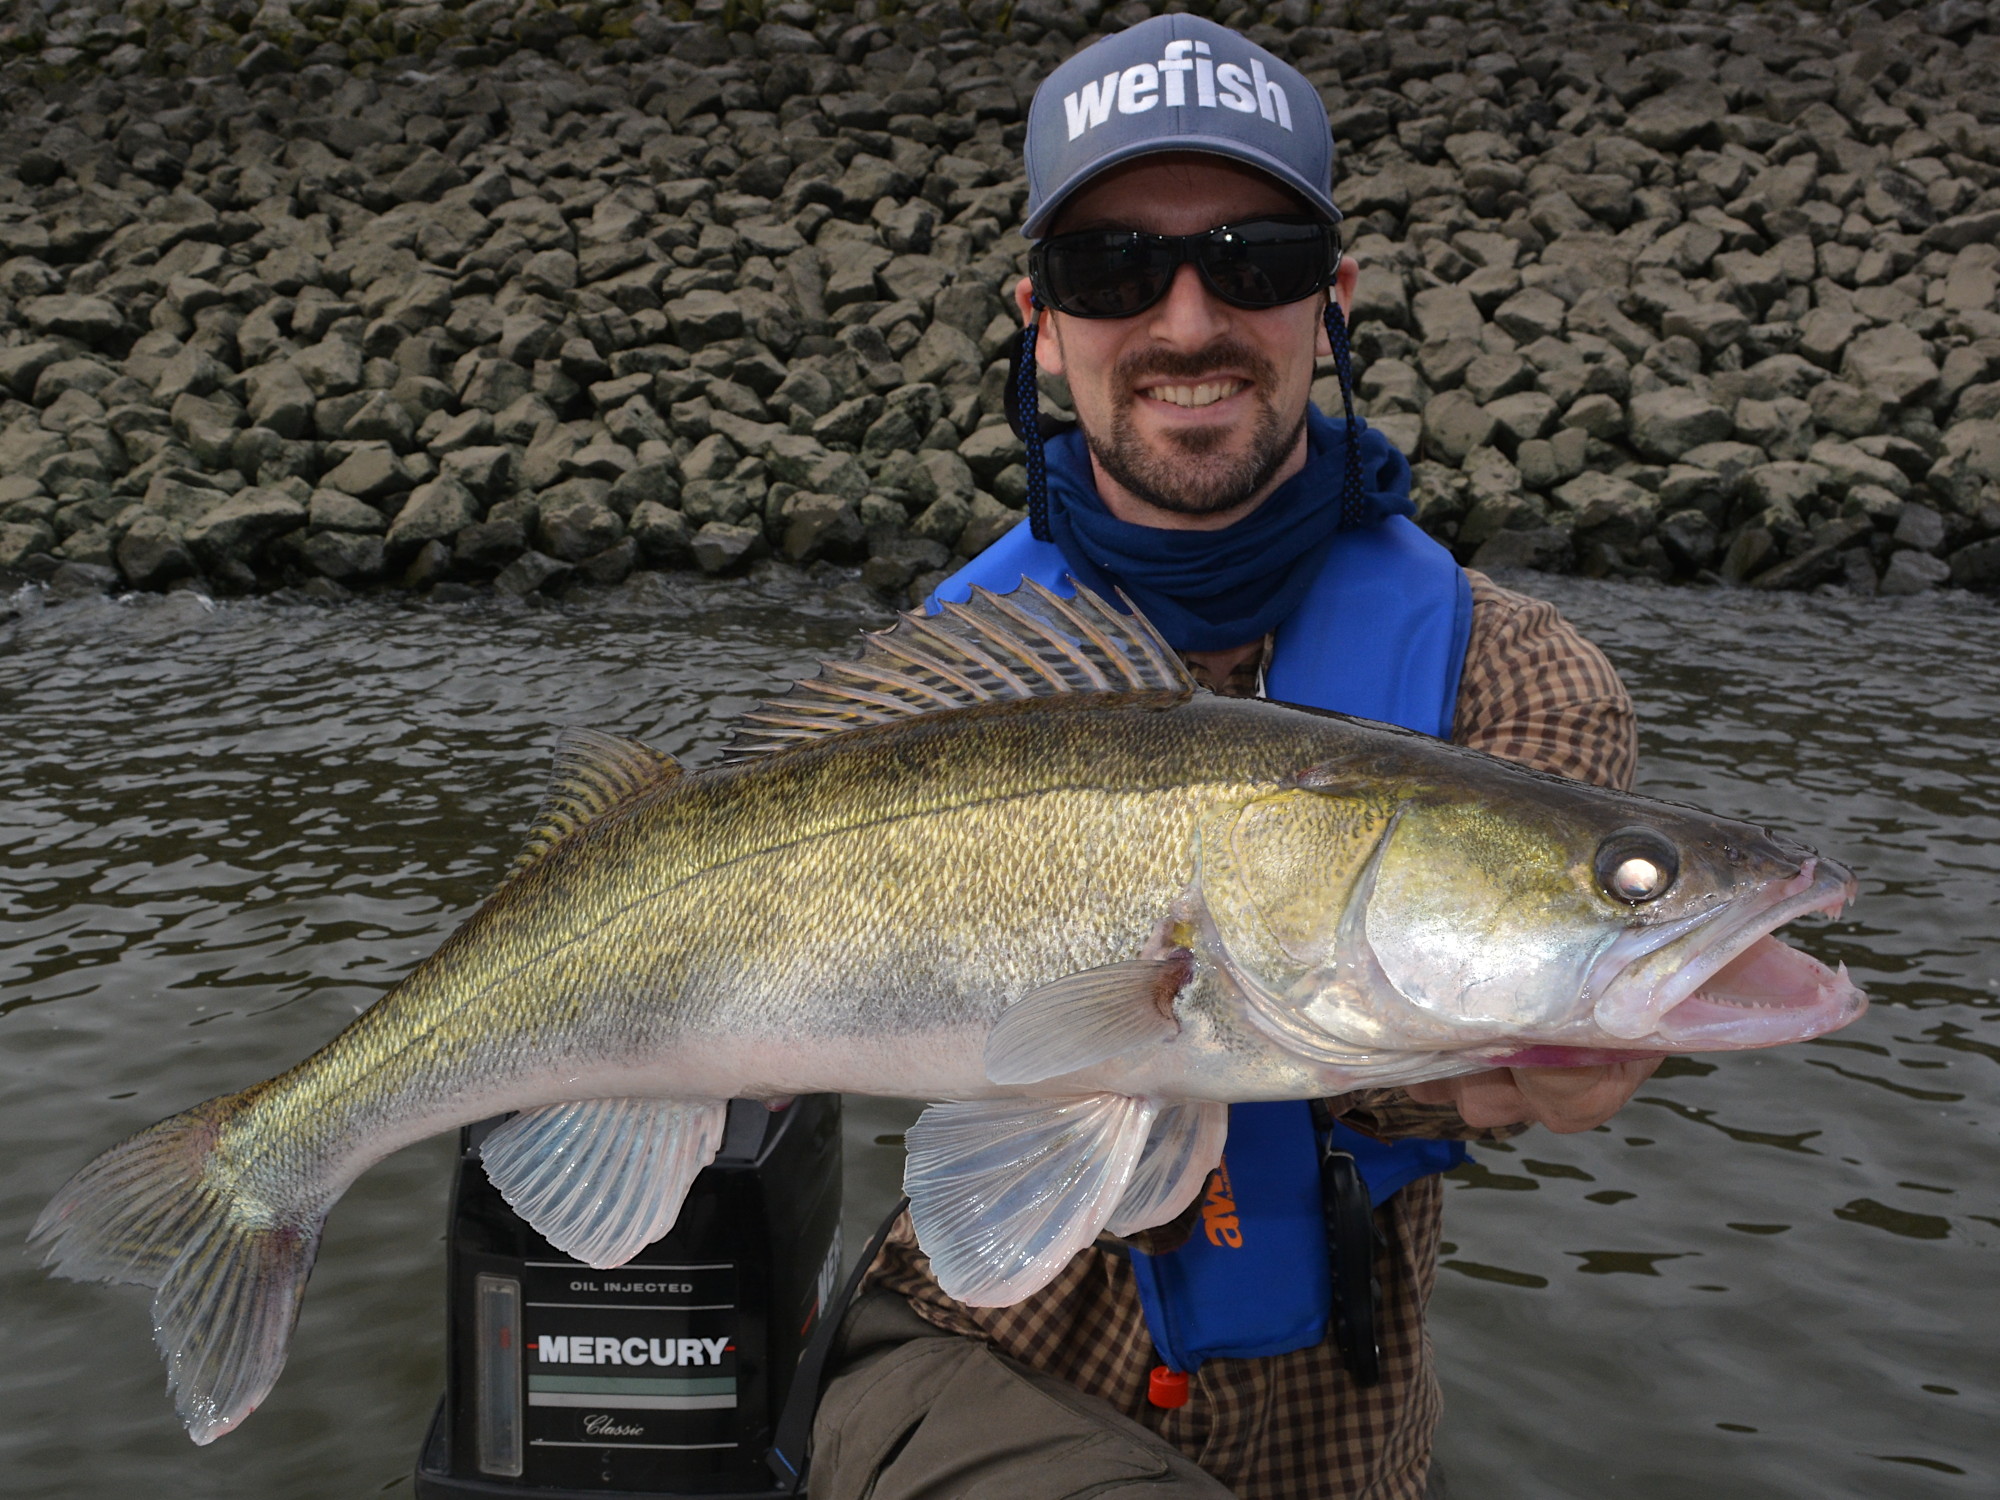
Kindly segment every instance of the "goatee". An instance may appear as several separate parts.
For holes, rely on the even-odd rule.
[[[1226,339],[1194,354],[1160,350],[1141,351],[1121,361],[1113,373],[1113,406],[1105,432],[1084,431],[1086,442],[1103,471],[1138,499],[1165,511],[1192,516],[1214,515],[1238,507],[1268,485],[1296,448],[1307,420],[1303,409],[1288,423],[1269,401],[1275,373],[1269,361],[1247,345]],[[1259,404],[1248,446],[1235,454],[1225,451],[1236,433],[1233,424],[1179,429],[1150,446],[1136,431],[1137,381],[1148,377],[1194,382],[1220,368],[1235,369],[1247,376]]]

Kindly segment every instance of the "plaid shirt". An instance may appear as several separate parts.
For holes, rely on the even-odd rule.
[[[1148,1404],[1146,1383],[1156,1358],[1135,1288],[1127,1246],[1107,1237],[1082,1252],[1044,1289],[1012,1307],[966,1307],[943,1294],[904,1216],[869,1273],[869,1284],[902,1293],[923,1318],[1072,1383],[1155,1431],[1246,1500],[1422,1500],[1441,1398],[1422,1316],[1433,1286],[1441,1231],[1442,1183],[1433,1175],[1404,1188],[1375,1212],[1384,1247],[1380,1252],[1382,1381],[1368,1390],[1352,1386],[1332,1342],[1270,1358],[1209,1360],[1192,1376],[1189,1404],[1167,1411]],[[1455,715],[1454,741],[1545,770],[1606,785],[1629,786],[1636,767],[1636,732],[1630,700],[1610,662],[1545,603],[1501,588],[1471,571],[1474,615]],[[1519,1131],[1470,1129],[1450,1106],[1419,1106],[1397,1089],[1343,1095],[1334,1105],[1348,1123],[1385,1137],[1489,1139]],[[1232,696],[1253,696],[1270,650],[1262,652],[1210,687]],[[1191,1217],[1139,1237],[1151,1249],[1167,1249],[1185,1236]]]

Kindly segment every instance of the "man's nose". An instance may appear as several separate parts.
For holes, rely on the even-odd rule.
[[[1150,311],[1152,336],[1159,342],[1180,348],[1193,349],[1205,347],[1227,332],[1229,325],[1229,308],[1209,290],[1194,264],[1183,264],[1177,268],[1167,293]]]

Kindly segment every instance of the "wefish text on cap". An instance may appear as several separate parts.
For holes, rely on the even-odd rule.
[[[1084,83],[1080,89],[1063,96],[1069,139],[1074,140],[1086,130],[1106,123],[1114,104],[1120,115],[1140,114],[1159,105],[1174,109],[1187,106],[1187,73],[1194,73],[1195,106],[1205,108],[1225,107],[1245,113],[1256,112],[1288,131],[1293,128],[1289,103],[1282,85],[1270,79],[1262,59],[1251,58],[1249,73],[1233,62],[1216,65],[1207,42],[1180,40],[1168,42],[1158,64],[1141,62]]]
[[[1342,217],[1330,198],[1334,146],[1320,95],[1297,70],[1235,32],[1192,15],[1165,15],[1101,40],[1065,61],[1041,85],[1030,108],[1025,146],[1029,199],[1024,235],[1039,238],[1067,196],[1104,169],[1141,156],[1170,151],[1191,151],[1226,156],[1266,172],[1294,191],[1330,223]]]

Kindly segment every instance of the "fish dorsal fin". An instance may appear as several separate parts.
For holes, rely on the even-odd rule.
[[[582,728],[564,729],[557,745],[544,798],[526,842],[503,877],[503,884],[537,862],[551,847],[586,822],[638,794],[684,774],[675,758],[636,741]]]
[[[735,761],[850,729],[985,703],[1072,693],[1162,691],[1189,696],[1197,686],[1175,653],[1140,613],[1124,613],[1081,586],[1069,600],[1026,578],[1017,590],[1001,596],[976,587],[965,604],[947,603],[937,616],[912,610],[885,632],[865,633],[858,661],[823,663],[818,675],[743,716],[725,759]]]

